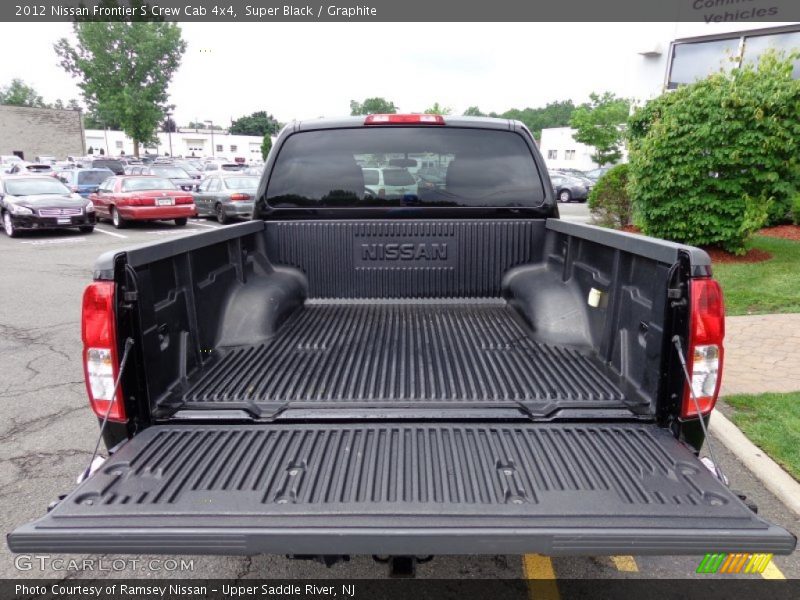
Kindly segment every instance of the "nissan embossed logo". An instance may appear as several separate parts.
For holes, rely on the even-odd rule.
[[[384,239],[370,240],[358,239],[354,245],[356,266],[365,267],[433,267],[454,266],[457,255],[454,240],[450,239],[400,240],[390,240]]]

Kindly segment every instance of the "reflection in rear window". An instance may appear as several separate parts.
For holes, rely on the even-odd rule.
[[[412,185],[416,182],[410,172],[405,169],[385,169],[383,172],[385,185],[390,186],[403,186]]]
[[[379,172],[375,169],[363,169],[364,181],[365,185],[379,185]]]
[[[187,172],[181,168],[177,167],[153,167],[152,170],[153,174],[157,176],[162,177],[173,179],[179,179],[181,178],[186,179],[190,178]]]
[[[122,184],[122,191],[125,192],[139,191],[156,190],[170,190],[177,189],[171,181],[167,179],[156,177],[146,177],[125,179]]]
[[[534,159],[524,139],[517,133],[508,131],[451,127],[361,127],[300,132],[289,137],[280,149],[266,192],[268,204],[274,207],[323,207],[328,206],[365,208],[388,206],[524,207],[538,207],[544,203],[544,192]],[[431,165],[444,174],[444,186],[417,186],[409,169],[392,167],[391,164]],[[412,189],[402,194],[379,195],[365,187],[375,180],[369,171],[383,169],[385,186],[408,186]]]
[[[16,196],[22,196],[43,194],[60,194],[69,195],[70,191],[61,182],[54,178],[26,178],[24,179],[10,179],[6,181],[6,191],[9,195]]]
[[[227,177],[223,178],[224,185],[229,189],[234,190],[239,190],[243,189],[254,190],[258,187],[259,179],[260,178],[247,176],[248,177]]]
[[[109,170],[105,170],[101,171],[83,171],[78,173],[78,185],[98,185],[113,175],[113,173]]]
[[[120,173],[124,171],[124,167],[120,161],[114,160],[107,160],[102,159],[98,160],[92,160],[92,167],[101,168],[107,168],[111,170],[116,173]]]

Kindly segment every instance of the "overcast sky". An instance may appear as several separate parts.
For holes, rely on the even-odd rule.
[[[188,49],[169,89],[179,125],[209,118],[221,124],[257,110],[267,110],[284,122],[297,119],[349,114],[349,100],[378,95],[391,100],[404,112],[422,111],[436,101],[459,114],[470,105],[478,105],[484,112],[541,106],[552,100],[572,99],[576,104],[586,100],[590,92],[609,90],[624,96],[637,95],[637,67],[643,60],[637,53],[658,41],[686,34],[686,26],[668,23],[464,24],[398,23],[190,23],[181,25]],[[0,85],[5,85],[14,77],[23,78],[49,102],[80,97],[75,81],[62,70],[52,47],[59,37],[72,35],[71,25],[58,23],[1,23],[0,32]],[[691,34],[709,32],[699,23]]]

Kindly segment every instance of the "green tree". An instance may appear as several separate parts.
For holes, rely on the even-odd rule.
[[[424,114],[428,114],[447,115],[451,114],[452,110],[450,107],[446,107],[440,106],[438,102],[435,102],[434,105],[424,111]]]
[[[177,132],[177,127],[176,123],[172,117],[166,117],[161,125],[161,131],[167,133],[173,133]]]
[[[619,229],[631,224],[633,216],[633,206],[628,190],[629,164],[623,163],[613,167],[600,178],[590,192],[588,199],[588,207],[598,223],[603,226]]]
[[[222,130],[223,128],[222,126],[214,124],[210,124],[206,122],[198,121],[189,121],[185,128],[192,129],[205,129]]]
[[[119,122],[111,115],[101,115],[97,109],[84,111],[83,120],[85,129],[105,129],[105,128],[117,130],[121,129]]]
[[[67,105],[67,109],[71,110],[75,110],[82,111],[82,108],[78,101],[79,100],[72,98],[74,99],[70,99]]]
[[[629,115],[630,109],[630,101],[623,98],[617,98],[612,92],[605,92],[602,96],[595,93],[590,94],[590,102],[582,105],[575,110],[570,120],[570,126],[577,130],[573,137],[578,142],[594,147],[595,151],[592,155],[593,160],[600,166],[618,162],[622,157],[623,127]]]
[[[468,116],[481,117],[488,116],[481,111],[478,106],[470,106],[464,111],[463,116]]]
[[[36,107],[47,107],[47,105],[43,100],[42,96],[37,93],[35,89],[28,85],[21,79],[15,77],[10,84],[0,89],[0,104],[19,106]]]
[[[264,134],[264,135],[260,150],[261,150],[262,158],[265,162],[270,151],[272,146],[272,142],[271,137],[269,132]]]
[[[380,97],[366,98],[361,104],[355,100],[350,101],[351,116],[374,114],[396,114],[397,108],[393,102]]]
[[[749,65],[725,73],[721,72],[652,100],[633,114],[629,120],[630,188],[643,229],[648,234],[693,245],[718,245],[731,252],[742,253],[751,234],[760,228],[777,204],[785,214],[790,209],[792,197],[800,190],[800,81],[792,78],[793,55],[786,57],[770,52],[761,56],[757,67]]]
[[[181,37],[181,30],[175,23],[155,22],[114,22],[80,21],[73,25],[77,43],[73,46],[65,37],[58,41],[55,50],[65,70],[79,80],[78,84],[88,108],[96,113],[100,120],[106,123],[115,122],[134,142],[134,154],[138,157],[140,144],[153,143],[157,129],[166,112],[167,88],[186,48],[186,44]]]
[[[229,129],[230,134],[259,136],[263,136],[267,134],[276,135],[282,126],[273,116],[265,111],[259,111],[233,121]]]
[[[540,139],[542,129],[556,127],[564,127],[569,125],[570,119],[575,107],[571,100],[564,101],[555,101],[549,103],[543,107],[536,108],[514,109],[510,109],[501,114],[492,113],[488,116],[518,120],[525,124],[536,139]]]

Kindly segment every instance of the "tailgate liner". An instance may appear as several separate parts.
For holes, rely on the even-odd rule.
[[[616,383],[621,379],[586,351],[534,342],[524,321],[503,301],[484,301],[456,303],[307,303],[284,324],[273,339],[262,345],[217,349],[215,359],[191,380],[190,388],[183,396],[182,407],[199,409],[218,408],[244,408],[293,401],[293,407],[333,408],[345,405],[441,408],[483,405],[497,406],[523,400],[536,414],[546,415],[563,408],[625,408],[625,397]]]
[[[176,425],[151,427],[134,438],[46,516],[9,534],[9,545],[15,552],[134,552],[236,554],[245,553],[350,554],[453,554],[539,552],[562,554],[648,553],[655,554],[736,551],[791,552],[796,542],[790,534],[761,520],[710,474],[694,456],[665,430],[644,424],[585,425],[560,423],[434,424],[368,424]]]

